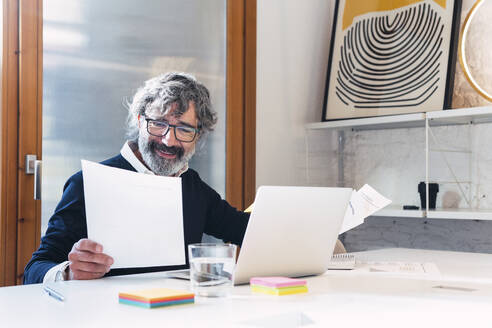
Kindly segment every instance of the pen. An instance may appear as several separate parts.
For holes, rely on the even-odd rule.
[[[61,294],[53,289],[47,286],[44,286],[43,288],[46,293],[50,296],[59,301],[63,302],[65,299],[65,297]]]

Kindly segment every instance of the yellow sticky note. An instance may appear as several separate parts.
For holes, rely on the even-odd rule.
[[[308,292],[308,290],[307,286],[284,287],[280,288],[274,288],[255,285],[251,285],[251,290],[254,292],[265,293],[263,294],[277,295],[281,296],[282,295],[288,295],[293,294],[304,293]]]

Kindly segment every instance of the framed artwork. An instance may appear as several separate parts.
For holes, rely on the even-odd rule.
[[[461,8],[461,0],[336,0],[323,112],[322,121],[340,119],[421,112],[446,109],[451,107]]]

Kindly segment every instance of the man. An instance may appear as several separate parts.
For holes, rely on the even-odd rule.
[[[197,173],[188,167],[188,162],[194,154],[197,144],[203,142],[203,137],[212,130],[217,120],[216,113],[212,110],[208,90],[192,76],[181,73],[169,73],[146,81],[144,86],[137,91],[129,107],[128,126],[128,141],[121,150],[120,154],[101,163],[110,166],[148,174],[181,177],[182,181],[183,215],[185,250],[188,244],[200,242],[204,232],[226,241],[240,245],[248,223],[249,215],[238,211],[221,198],[215,191],[202,181]],[[87,238],[87,233],[82,173],[79,171],[66,181],[62,198],[49,222],[46,234],[42,239],[40,247],[33,255],[24,272],[24,283],[37,283],[59,279],[95,279],[103,276],[180,269],[187,266],[176,266],[118,269],[109,270],[114,261],[110,254],[105,254],[103,246]]]

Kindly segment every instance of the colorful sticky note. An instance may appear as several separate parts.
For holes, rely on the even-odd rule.
[[[186,291],[164,288],[155,288],[129,292],[119,292],[119,303],[133,305],[148,308],[150,308],[182,304],[194,303],[194,294]]]
[[[273,295],[288,295],[308,292],[308,290],[306,286],[305,285],[301,286],[285,287],[279,288],[275,288],[256,285],[251,285],[251,289],[253,292],[257,292],[262,293]]]
[[[250,279],[250,284],[277,288],[284,287],[295,286],[299,286],[306,285],[306,280],[297,279],[285,277],[254,277]]]
[[[306,280],[290,278],[286,277],[254,277],[250,279],[251,289],[253,292],[257,292],[262,293],[273,295],[287,295],[300,293],[304,293],[308,292],[307,285],[306,287],[307,281]]]

